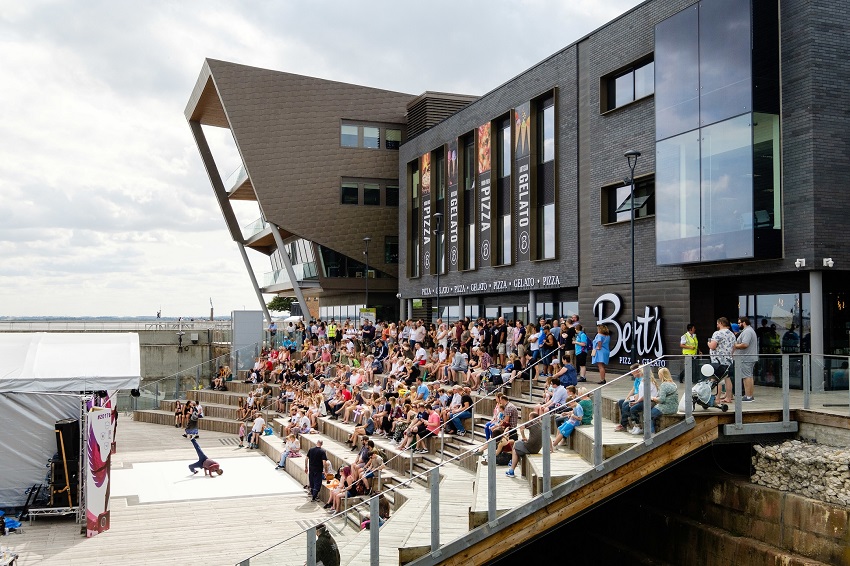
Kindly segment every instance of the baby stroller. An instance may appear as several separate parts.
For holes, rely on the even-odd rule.
[[[728,405],[724,403],[718,404],[715,401],[720,380],[727,374],[728,368],[724,366],[720,366],[717,368],[710,364],[704,364],[702,368],[703,379],[696,383],[692,388],[692,397],[694,408],[699,405],[704,409],[717,408],[724,412],[728,411]],[[718,377],[716,374],[716,369],[722,369],[723,375]]]

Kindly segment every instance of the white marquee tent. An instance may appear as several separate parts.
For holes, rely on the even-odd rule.
[[[48,460],[56,453],[55,422],[64,419],[80,419],[82,405],[88,392],[138,389],[140,382],[140,351],[138,333],[1,333],[0,338],[0,428],[0,503],[0,507],[22,506],[26,500],[26,489],[45,480]]]

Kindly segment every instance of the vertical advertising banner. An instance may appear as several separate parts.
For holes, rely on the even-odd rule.
[[[431,153],[426,153],[421,156],[420,163],[421,190],[422,198],[422,244],[423,256],[422,260],[425,274],[431,273]]]
[[[86,463],[85,467],[86,523],[86,536],[91,537],[99,533],[109,530],[110,524],[108,504],[110,488],[111,457],[114,437],[113,416],[113,410],[107,407],[100,407],[92,406],[86,414],[86,433],[87,444],[85,454]]]
[[[516,196],[516,214],[518,261],[527,261],[531,259],[531,241],[530,222],[531,202],[530,191],[531,183],[530,154],[531,131],[530,102],[527,102],[514,109],[514,141]]]
[[[448,217],[447,230],[449,245],[448,270],[456,272],[459,268],[459,199],[458,176],[458,141],[455,139],[450,141],[447,147],[448,181]]]
[[[478,128],[478,134],[477,138],[478,148],[477,162],[479,178],[479,185],[478,198],[480,209],[479,215],[480,233],[480,263],[482,267],[488,267],[492,265],[492,223],[491,156],[491,124],[488,122]]]

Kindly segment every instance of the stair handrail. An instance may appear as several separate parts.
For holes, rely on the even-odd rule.
[[[361,506],[369,505],[371,510],[377,510],[377,501],[382,493],[390,492],[394,493],[403,487],[412,486],[414,482],[428,475],[433,492],[433,483],[439,483],[439,474],[438,470],[447,465],[479,452],[479,447],[473,447],[454,456],[418,474],[414,475],[400,483],[372,496],[348,509],[353,510]],[[313,550],[312,556],[315,557],[315,535],[317,527],[328,523],[338,516],[334,515],[309,528],[295,534],[259,552],[252,555],[236,564],[238,566],[250,564],[250,560],[275,548],[299,536],[307,535],[308,553],[308,566],[315,566],[315,560],[312,565],[309,560],[311,546]],[[581,396],[597,395],[601,400],[601,390],[628,376],[632,376],[635,370],[630,371],[607,381],[586,392]],[[495,450],[496,442],[504,436],[510,434],[508,430],[484,442],[491,453],[488,458],[492,463],[491,469],[495,469]],[[550,409],[542,414],[531,418],[524,425],[540,420],[544,427],[543,433],[546,434],[548,427],[548,418],[555,414],[556,409]],[[548,435],[549,444],[544,442],[543,448],[547,453],[551,447],[551,435]],[[662,356],[646,364],[641,364],[642,367],[653,365],[666,356]],[[686,369],[686,387],[690,381],[690,374]],[[377,548],[373,548],[371,552],[377,552]],[[598,415],[595,404],[594,413]],[[693,422],[692,416],[690,420],[692,426]],[[346,519],[345,514],[340,514]],[[644,411],[647,415],[650,411]]]

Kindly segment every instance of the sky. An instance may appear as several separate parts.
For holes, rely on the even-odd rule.
[[[396,0],[227,1],[0,0],[0,311],[1,316],[147,316],[208,316],[211,302],[218,317],[240,309],[258,310],[259,304],[240,255],[225,226],[183,112],[206,57],[413,94],[428,90],[478,95],[486,93],[639,3],[635,0],[513,0],[404,2]],[[219,168],[227,174],[239,165],[228,130],[214,128],[208,133]],[[252,266],[262,286],[263,273],[271,270],[267,257],[248,250]],[[236,209],[243,226],[260,217],[255,204]]]

